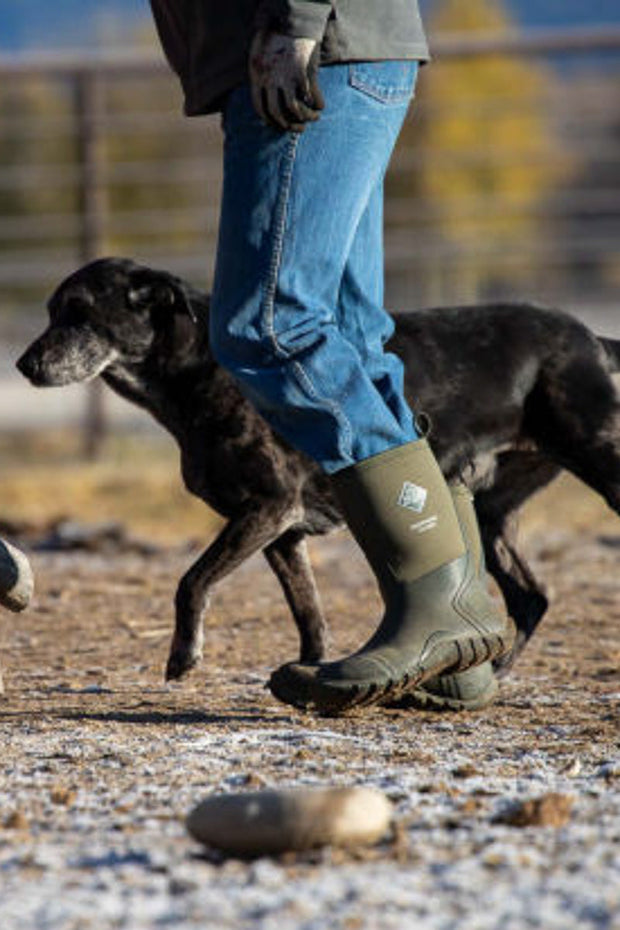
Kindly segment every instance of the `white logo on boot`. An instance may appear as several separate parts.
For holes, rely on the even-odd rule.
[[[438,524],[438,516],[435,515],[410,525],[410,530],[419,534],[422,534],[436,528]]]
[[[428,494],[426,489],[411,482],[405,481],[401,489],[398,500],[398,505],[402,507],[410,510],[416,513],[421,513],[425,506]]]

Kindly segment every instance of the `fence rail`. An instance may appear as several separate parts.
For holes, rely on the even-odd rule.
[[[617,52],[620,47],[620,27],[614,23],[587,27],[570,27],[549,29],[535,28],[523,31],[455,33],[434,35],[432,45],[433,58],[459,58],[492,54],[538,55],[553,53],[587,53],[601,51]],[[77,52],[0,54],[0,73],[6,76],[37,73],[49,76],[64,76],[97,71],[122,76],[151,75],[155,70],[164,74],[167,70],[160,54],[154,50],[141,48],[124,48],[116,50],[99,50],[86,53]]]
[[[33,285],[46,285],[55,268],[61,273],[74,262],[91,259],[119,239],[137,237],[139,251],[150,253],[149,240],[164,238],[167,227],[196,240],[183,246],[183,254],[170,254],[173,265],[189,269],[207,268],[207,253],[212,253],[220,182],[218,120],[183,120],[175,110],[178,99],[169,94],[162,108],[156,96],[140,96],[141,109],[114,111],[106,97],[112,89],[147,79],[173,84],[160,55],[151,49],[127,49],[114,52],[0,56],[0,81],[14,85],[40,78],[60,83],[73,101],[72,110],[61,115],[0,113],[1,134],[39,143],[64,136],[73,158],[65,164],[51,158],[26,164],[0,161],[0,196],[20,190],[26,198],[44,187],[73,197],[73,208],[22,215],[4,212],[0,219],[0,284],[32,293]],[[483,219],[498,209],[556,218],[580,212],[590,216],[605,213],[595,238],[589,228],[586,243],[574,243],[574,235],[558,237],[555,247],[543,246],[551,254],[567,247],[567,261],[600,248],[607,252],[616,248],[619,187],[582,188],[577,181],[572,188],[534,204],[505,197],[503,192],[476,195],[463,211],[460,196],[429,201],[412,194],[388,204],[388,223],[427,223],[447,215]],[[431,44],[439,68],[442,62],[478,60],[486,56],[555,56],[603,54],[611,61],[617,79],[620,59],[620,28],[614,25],[586,29],[532,30],[526,33],[437,35]],[[603,139],[588,132],[594,125],[609,125],[611,82],[602,96],[594,86],[588,96],[585,131],[583,106],[555,108],[554,91],[543,87],[537,100],[522,103],[530,114],[535,107],[572,142],[578,141],[579,157],[611,172],[620,160],[620,132]],[[430,163],[447,171],[456,168],[484,171],[488,167],[544,167],[550,158],[544,147],[524,153],[507,144],[481,142],[467,147],[401,146],[392,174],[421,171]],[[457,104],[461,117],[493,118],[506,106],[518,113],[514,99],[491,92],[483,98],[422,102],[427,120],[439,119]],[[163,157],[124,158],[105,152],[112,136],[117,146],[128,140],[158,139],[172,133],[177,147]],[[110,202],[112,191],[119,202],[129,191],[148,187],[177,194],[181,189],[190,203],[129,209]],[[460,249],[440,242],[440,237],[415,246],[420,257],[435,248],[438,259]],[[498,250],[473,241],[460,247],[461,253]],[[73,242],[60,248],[49,241],[54,237]],[[195,155],[187,156],[185,148],[193,139]],[[165,256],[164,242],[153,250]],[[388,275],[393,256],[387,251]],[[525,255],[531,246],[518,249]],[[396,234],[387,239],[395,245]]]
[[[404,307],[505,295],[546,300],[585,313],[590,305],[616,307],[620,270],[620,26],[534,31],[524,33],[439,35],[432,37],[434,64],[423,71],[415,101],[387,178],[386,223],[386,272],[390,305]],[[28,327],[29,311],[37,310],[58,280],[81,263],[108,252],[126,254],[207,283],[215,249],[221,170],[220,122],[216,117],[189,120],[181,116],[178,89],[159,53],[150,49],[125,49],[113,53],[0,56],[0,337],[6,319]],[[521,79],[488,81],[483,89],[468,77],[507,61],[520,68]],[[458,84],[442,95],[436,91],[445,68],[460,67]],[[101,426],[101,399],[90,396],[90,443]]]

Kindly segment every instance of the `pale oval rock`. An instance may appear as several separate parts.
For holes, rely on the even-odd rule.
[[[29,562],[25,554],[9,543],[0,539],[0,604],[12,611],[19,612],[27,607],[32,597],[34,590],[34,576]]]
[[[379,841],[388,832],[393,812],[392,805],[382,792],[369,787],[330,787],[263,791],[214,796],[205,800],[191,811],[186,820],[187,830],[199,842],[229,854],[248,856],[306,850],[328,845],[343,846],[369,845]]]

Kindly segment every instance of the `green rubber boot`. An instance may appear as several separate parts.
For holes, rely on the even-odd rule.
[[[348,525],[363,550],[376,577],[387,610],[373,637],[356,653],[336,662],[312,665],[289,663],[274,672],[268,684],[274,695],[285,703],[326,714],[338,714],[358,706],[396,700],[437,675],[462,671],[507,653],[514,639],[514,627],[499,613],[479,578],[475,559],[468,548],[450,493],[426,440],[422,439],[371,458],[336,474],[332,480]]]
[[[390,703],[394,706],[435,711],[440,710],[460,711],[481,709],[493,703],[500,691],[491,661],[487,661],[466,671],[433,677],[398,701]],[[453,501],[469,552],[474,560],[476,574],[482,586],[486,586],[486,571],[483,550],[472,495],[464,484],[449,485]]]

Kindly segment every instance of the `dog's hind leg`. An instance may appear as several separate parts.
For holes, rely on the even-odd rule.
[[[279,580],[298,629],[300,638],[300,662],[315,663],[324,659],[327,647],[328,631],[308,554],[305,538],[302,533],[289,530],[263,550],[269,564]]]
[[[496,671],[507,672],[532,636],[547,610],[549,602],[544,590],[533,574],[529,566],[517,550],[516,543],[518,528],[518,516],[512,513],[505,521],[501,527],[489,532],[485,529],[483,533],[487,568],[496,581],[503,595],[508,612],[515,621],[517,633],[513,647],[510,652],[494,663]]]
[[[278,514],[270,514],[274,519],[267,519],[264,508],[256,507],[237,518],[231,519],[208,548],[192,565],[179,582],[175,599],[175,628],[166,669],[166,680],[178,679],[190,670],[201,660],[203,652],[203,617],[208,604],[209,593],[213,586],[253,554],[269,545],[284,529]]]
[[[536,452],[521,452],[502,453],[499,458],[493,486],[476,494],[475,502],[479,520],[487,569],[499,586],[509,614],[514,620],[517,627],[517,636],[512,650],[496,664],[498,668],[505,671],[509,669],[532,635],[548,608],[548,601],[544,589],[538,581],[517,547],[518,521],[518,510],[530,496],[551,482],[560,471],[556,464],[543,458]]]
[[[591,488],[600,494],[612,510],[620,516],[620,403],[618,403],[607,421],[598,429],[591,429],[584,442],[578,446],[569,448],[563,447],[562,452],[566,467]]]
[[[580,352],[574,352],[544,379],[533,394],[528,415],[528,432],[536,437],[540,448],[602,496],[613,510],[620,515],[620,397],[616,386],[605,366],[601,364],[600,347],[596,341],[579,345]]]

